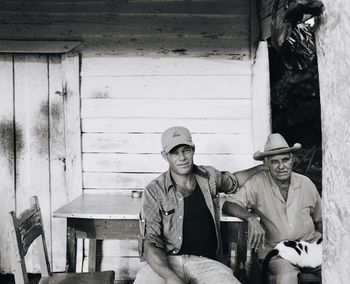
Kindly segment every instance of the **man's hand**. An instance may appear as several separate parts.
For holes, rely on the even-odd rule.
[[[256,252],[259,247],[261,245],[263,249],[265,246],[265,231],[262,227],[259,220],[255,217],[249,217],[248,220],[248,243],[251,244],[252,249],[255,249]]]

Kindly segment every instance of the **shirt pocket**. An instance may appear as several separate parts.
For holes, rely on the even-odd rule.
[[[166,201],[161,201],[161,213],[164,221],[170,221],[175,214],[176,210],[176,204],[175,200],[168,200]]]

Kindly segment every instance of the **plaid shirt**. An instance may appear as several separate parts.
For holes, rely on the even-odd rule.
[[[155,244],[156,246],[164,249],[166,253],[172,253],[176,254],[180,249],[182,245],[183,235],[184,198],[174,185],[169,170],[168,170],[146,186],[142,199],[141,219],[145,221],[144,232],[141,232],[145,239]],[[238,183],[234,175],[228,172],[221,172],[209,166],[194,166],[194,171],[197,182],[203,194],[206,203],[214,221],[217,239],[217,257],[219,260],[221,253],[220,218],[219,192],[232,193],[237,191]]]

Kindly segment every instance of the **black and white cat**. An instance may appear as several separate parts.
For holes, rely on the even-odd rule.
[[[294,241],[288,240],[282,241],[275,246],[266,256],[263,262],[263,279],[265,279],[268,271],[268,266],[270,261],[274,256],[278,256],[289,261],[293,264],[302,268],[306,267],[315,268],[322,264],[322,238],[313,243],[309,243],[304,241]]]

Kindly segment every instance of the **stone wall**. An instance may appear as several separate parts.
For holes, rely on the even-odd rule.
[[[350,283],[350,181],[350,165],[349,161],[350,153],[350,51],[350,0],[323,0],[326,9],[317,35],[320,87],[323,145],[323,190],[324,250],[323,283]]]

